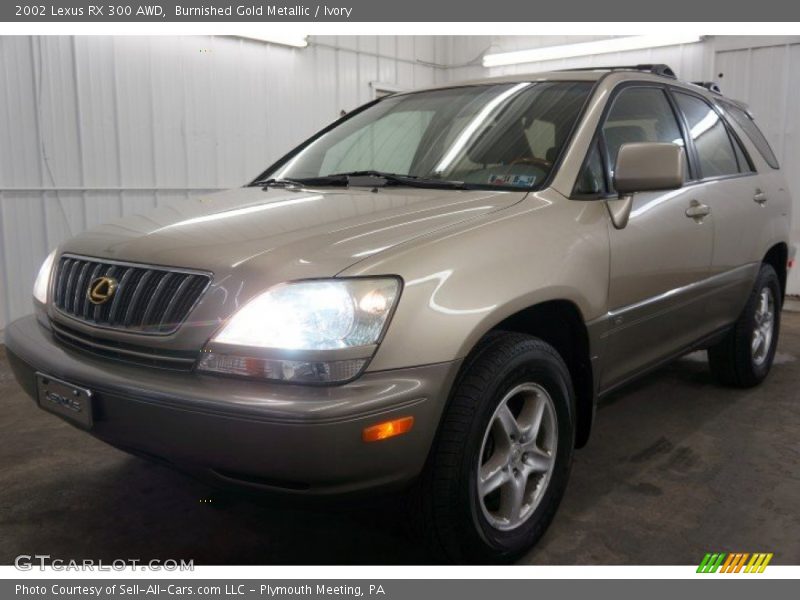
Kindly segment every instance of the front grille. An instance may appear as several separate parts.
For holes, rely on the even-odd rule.
[[[92,325],[137,333],[156,334],[168,334],[174,332],[186,318],[211,281],[210,274],[67,255],[63,255],[60,260],[56,274],[53,296],[54,305],[63,314]],[[97,305],[89,300],[89,290],[91,283],[103,276],[116,279],[117,285],[112,297]]]
[[[56,338],[63,344],[98,356],[151,367],[174,370],[188,371],[192,369],[199,353],[195,351],[185,351],[165,350],[125,343],[89,335],[64,326],[64,325],[50,321]]]

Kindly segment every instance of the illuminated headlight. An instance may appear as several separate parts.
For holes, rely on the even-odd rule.
[[[198,366],[199,370],[285,381],[327,383],[351,380],[360,373],[373,355],[387,324],[400,293],[400,280],[393,277],[317,280],[306,281],[279,285],[256,297],[237,312],[209,343]]]
[[[33,287],[33,295],[36,300],[43,304],[47,304],[47,297],[50,280],[56,253],[56,251],[52,251],[45,259],[40,268]]]

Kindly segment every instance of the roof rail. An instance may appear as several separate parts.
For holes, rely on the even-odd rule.
[[[691,84],[702,87],[718,95],[723,95],[719,86],[716,82],[708,81],[696,81]]]
[[[586,67],[566,69],[561,69],[564,71],[579,71],[608,70],[612,71],[619,70],[630,70],[646,72],[656,75],[677,79],[674,71],[667,64],[637,64],[639,65],[602,66]]]

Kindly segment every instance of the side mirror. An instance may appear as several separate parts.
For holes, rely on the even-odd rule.
[[[614,174],[614,187],[620,196],[630,195],[637,192],[679,189],[684,183],[684,151],[681,146],[671,143],[666,143],[644,142],[646,143],[628,143],[621,146],[618,152]]]

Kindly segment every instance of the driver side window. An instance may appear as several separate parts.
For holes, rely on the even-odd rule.
[[[576,182],[575,193],[580,194],[598,195],[607,190],[613,192],[613,177],[617,156],[622,145],[627,143],[650,142],[667,142],[685,146],[683,137],[675,115],[663,89],[656,87],[631,87],[622,90],[614,99],[601,130],[601,134],[590,150],[587,160]],[[603,143],[607,165],[604,165],[597,145]],[[685,172],[689,173],[688,160],[684,152]],[[606,183],[601,175],[605,171],[611,176]]]
[[[603,127],[603,131],[612,183],[618,152],[623,144],[642,142],[667,142],[684,146],[683,137],[674,113],[663,89],[657,88],[636,87],[623,90],[615,99]],[[685,172],[689,173],[688,162],[685,166]],[[688,161],[685,152],[683,161]]]

